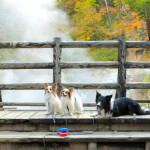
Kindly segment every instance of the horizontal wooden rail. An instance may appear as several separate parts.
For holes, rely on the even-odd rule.
[[[83,68],[118,68],[119,65],[118,62],[113,61],[111,62],[85,62],[81,63],[80,61],[80,63],[64,62],[60,63],[59,65],[61,69],[67,69],[78,68],[76,69]],[[0,69],[53,69],[54,67],[54,63],[0,63]],[[144,68],[142,69],[150,68],[150,62],[126,62],[125,64],[125,68],[129,69],[130,68]]]
[[[120,87],[117,83],[101,83],[97,84],[93,83],[85,84],[80,83],[82,84],[75,83],[69,84],[62,83],[59,85],[68,88],[66,87],[70,88],[71,87],[81,89],[116,89]],[[44,83],[25,83],[23,84],[0,84],[0,90],[33,90],[37,89],[35,90],[40,90],[44,89]],[[50,84],[52,84],[51,82]]]
[[[0,42],[0,48],[53,48],[54,47],[54,43],[52,42]]]
[[[52,69],[54,67],[54,63],[0,63],[0,69]]]
[[[0,90],[39,90],[44,89],[44,83],[26,83],[22,84],[0,84]]]
[[[129,83],[126,83],[125,87],[127,88],[125,89],[150,89],[150,83],[142,83],[144,82],[139,83],[135,83],[131,82],[132,83],[127,82]]]
[[[63,87],[70,88],[71,87],[81,89],[116,89],[120,88],[120,85],[117,83],[98,83],[100,84],[92,83],[87,84],[77,83],[68,83],[70,84],[64,83],[59,84]]]
[[[99,84],[93,83],[84,84],[82,83],[60,83],[59,85],[62,87],[70,88],[71,87],[79,89],[116,89],[120,88],[120,85],[117,83],[97,83]],[[44,83],[26,83],[22,84],[0,84],[0,90],[40,90],[44,89]],[[126,83],[125,87],[127,88],[125,89],[150,89],[150,83],[146,83],[140,82],[142,83]],[[52,84],[51,82],[50,84]]]
[[[135,68],[136,69],[140,68],[147,69],[145,68],[150,68],[150,62],[126,62],[125,64],[125,68]]]
[[[61,42],[60,46],[63,48],[93,48],[91,47],[100,48],[118,48],[119,46],[119,41],[73,41],[69,42],[65,41],[67,42]],[[0,42],[0,48],[31,48],[52,48],[56,45],[52,42]],[[149,48],[150,46],[150,41],[126,41],[126,43],[125,43],[127,48]]]
[[[61,42],[61,45],[59,45],[63,48],[118,48],[119,44],[119,41],[74,41],[70,42]]]
[[[119,65],[118,62],[91,62],[93,63],[89,62],[77,63],[66,62],[62,62],[64,63],[60,63],[59,65],[61,68],[62,69],[67,69],[72,68],[70,69],[75,68],[118,68]]]
[[[150,48],[150,41],[126,41],[126,47],[129,48]]]
[[[29,103],[25,102],[27,103],[13,102],[0,102],[0,106],[45,106],[45,103]],[[86,107],[94,107],[97,105],[94,103],[84,103],[83,106]]]
[[[26,102],[22,103],[18,102],[0,102],[0,106],[45,106],[45,103],[30,103]],[[83,103],[83,106],[86,107],[96,107],[96,104],[94,103]],[[135,100],[136,102],[141,103],[150,103],[150,100]]]

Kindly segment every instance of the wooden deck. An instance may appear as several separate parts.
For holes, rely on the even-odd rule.
[[[64,116],[58,115],[54,116],[56,122],[55,125],[51,114],[46,116],[46,111],[38,110],[5,110],[0,112],[0,149],[5,150],[13,150],[17,149],[26,150],[34,150],[32,149],[43,150],[47,149],[74,150],[76,149],[81,150],[97,150],[99,149],[104,150],[109,149],[114,150],[118,150],[121,148],[124,150],[128,149],[135,150],[149,150],[150,146],[150,115],[144,116],[127,116],[111,118],[105,118],[101,116],[93,117],[91,115],[96,113],[96,111],[88,110],[81,114],[76,114],[72,116]],[[66,137],[60,137],[58,134],[58,128],[68,127],[69,131],[69,135]]]
[[[124,131],[150,131],[150,115],[140,116],[133,116],[113,117],[107,117],[105,118],[101,116],[93,117],[90,115],[95,114],[96,114],[96,111],[88,110],[83,112],[85,113],[81,114],[75,114],[72,116],[66,115],[68,116],[55,115],[54,117],[56,122],[55,125],[51,114],[47,115],[46,116],[46,111],[38,110],[6,110],[4,111],[0,111],[0,131],[50,131],[57,130],[61,127],[66,127],[66,126],[72,131]]]

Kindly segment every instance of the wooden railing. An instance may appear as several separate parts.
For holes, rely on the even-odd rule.
[[[81,89],[116,89],[117,93],[117,97],[126,97],[126,90],[129,89],[150,89],[150,83],[127,83],[126,80],[126,69],[133,68],[150,68],[150,62],[126,62],[126,56],[127,48],[150,48],[150,41],[126,41],[123,35],[121,35],[118,39],[118,41],[84,41],[62,42],[60,38],[54,38],[54,42],[0,42],[0,47],[1,49],[10,48],[53,48],[53,62],[47,63],[0,63],[0,69],[53,69],[53,83],[57,83],[59,87],[58,93],[59,92],[61,87],[63,86],[67,87],[71,87]],[[69,68],[73,69],[74,68],[81,68],[79,69],[86,68],[118,68],[118,76],[117,83],[96,83],[98,84],[92,83],[88,84],[84,83],[73,83],[69,84],[63,83],[61,81],[61,69],[69,69]],[[62,52],[62,48],[94,48],[118,48],[118,62],[94,62],[74,63],[62,62],[61,59]],[[40,83],[34,84],[30,83],[28,84],[0,84],[0,90],[35,90],[40,90],[44,88],[44,83]],[[24,106],[33,106],[33,104],[39,106],[39,105],[43,107],[44,103],[35,104],[35,103],[30,104],[26,103],[6,103],[2,102],[1,101],[0,106],[13,106],[11,105],[20,106],[21,104]],[[94,104],[85,104],[85,106],[91,106]],[[137,101],[140,102],[150,102],[148,101]]]

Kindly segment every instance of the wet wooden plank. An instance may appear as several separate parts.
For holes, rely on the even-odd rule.
[[[15,118],[18,119],[30,119],[30,117],[36,113],[38,112],[32,111],[21,111],[24,112],[20,115]]]
[[[28,119],[43,119],[47,117],[46,113],[48,112],[46,111],[37,111]]]
[[[3,115],[4,116],[10,113],[10,111],[7,111],[3,110],[5,111],[0,111],[0,119]]]
[[[24,112],[20,111],[19,112],[17,111],[9,111],[11,112],[1,117],[1,119],[14,119],[18,116],[22,114]]]
[[[43,137],[45,140],[45,142],[144,142],[149,141],[150,137],[150,132],[114,132],[110,131],[100,132],[88,132],[90,131],[84,132],[80,132],[72,133],[72,135],[68,135],[67,137],[61,137],[56,133],[58,132],[51,133],[53,132],[2,132],[4,131],[0,132],[0,142],[11,142],[9,143],[17,142],[21,143],[22,142],[26,143],[37,142],[42,142],[43,144]]]

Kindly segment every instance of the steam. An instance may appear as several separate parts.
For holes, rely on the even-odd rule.
[[[70,25],[68,21],[67,15],[61,10],[56,7],[56,0],[0,0],[1,3],[0,8],[0,28],[1,26],[0,35],[0,41],[27,41],[31,42],[42,41],[53,41],[54,37],[60,37],[64,41],[72,41],[67,31],[63,30],[63,27],[67,27]],[[77,82],[88,83],[93,82],[97,83],[102,82],[116,82],[116,71],[109,70],[105,70],[85,69],[81,70],[75,69],[77,70],[62,70],[62,83]],[[39,83],[52,82],[52,70],[48,70],[1,70],[0,73],[1,80],[0,83],[10,83],[8,84],[17,83]],[[14,55],[9,58],[5,58],[4,60],[0,60],[2,62],[52,62],[52,49],[11,49],[6,51]],[[44,102],[44,90],[33,90],[29,91],[27,90],[25,91],[2,91],[2,95],[3,101],[14,102]],[[92,60],[88,57],[87,49],[63,49],[63,60],[68,61],[88,61]],[[94,102],[95,96],[95,90],[90,90],[88,93],[87,90],[76,90],[76,93],[82,98],[84,102]],[[104,93],[106,94],[114,92],[115,90],[108,90]],[[0,50],[2,53],[7,50]],[[104,92],[102,89],[101,91],[102,95]],[[109,75],[111,71],[111,76]]]

